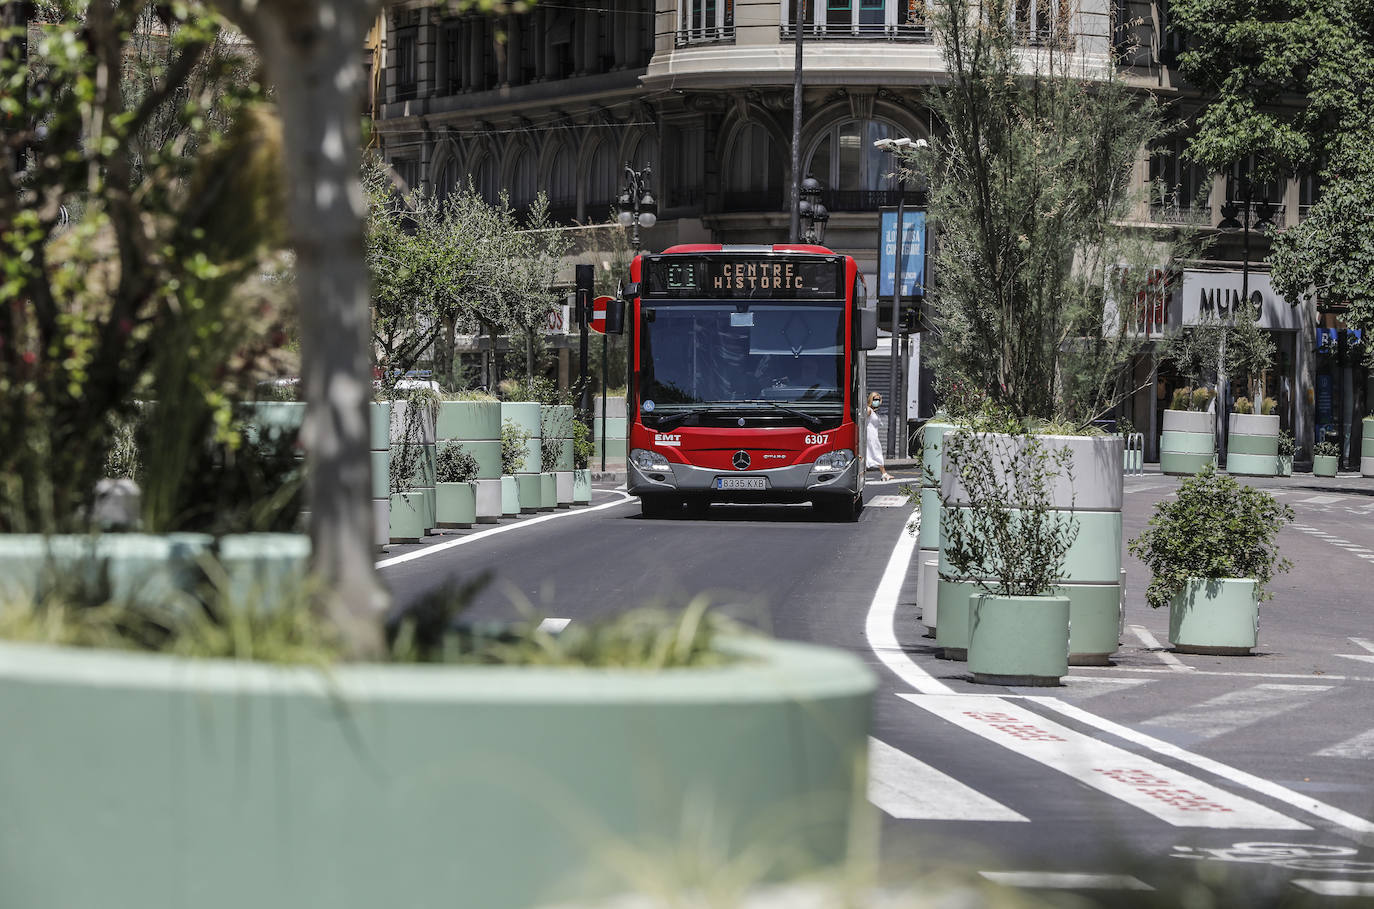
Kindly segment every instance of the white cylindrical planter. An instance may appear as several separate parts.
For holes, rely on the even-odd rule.
[[[372,402],[369,407],[370,431],[371,487],[374,525],[374,544],[379,547],[390,543],[390,402]]]
[[[516,474],[538,474],[541,469],[542,436],[541,405],[536,402],[501,402],[501,416],[503,423],[509,421],[525,432],[528,436],[525,446],[525,454],[522,464],[517,467]]]
[[[933,549],[927,557],[923,552],[918,573],[918,588],[922,612],[922,623],[927,629],[926,637],[935,638],[937,629],[939,576],[938,572],[939,564],[938,551]]]
[[[557,508],[563,509],[571,507],[574,501],[574,471],[569,470],[555,472]]]
[[[1036,437],[1052,452],[1063,450],[1070,452],[1070,474],[1056,476],[1049,486],[1050,508],[1078,527],[1077,537],[1065,557],[1062,579],[1048,594],[1070,598],[1070,663],[1077,665],[1104,665],[1118,648],[1120,619],[1123,479],[1123,439],[1119,436],[1045,436]],[[939,580],[937,597],[939,617],[936,640],[951,660],[966,657],[969,598],[982,590],[973,582],[957,583]],[[943,464],[941,494],[948,507],[959,507],[969,499],[951,464]],[[951,569],[944,552],[945,536],[942,527],[939,570],[948,573]],[[1009,445],[1015,437],[988,434],[989,444]]]
[[[477,460],[476,495],[477,523],[495,523],[501,515],[501,402],[493,400],[447,401],[441,402],[437,428],[437,437],[440,442],[457,441]]]
[[[1165,410],[1160,445],[1160,457],[1161,471],[1169,475],[1194,475],[1216,460],[1215,415],[1208,412]]]
[[[1273,415],[1231,413],[1229,417],[1226,470],[1230,474],[1252,476],[1275,476],[1278,472],[1279,416]]]
[[[1365,477],[1374,477],[1374,417],[1366,417],[1362,420],[1361,475]]]
[[[573,504],[590,504],[592,487],[591,482],[591,472],[589,468],[582,468],[573,470]]]

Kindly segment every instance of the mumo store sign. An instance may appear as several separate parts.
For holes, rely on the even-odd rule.
[[[1196,324],[1206,318],[1214,318],[1226,321],[1241,312],[1243,277],[1239,270],[1216,271],[1192,269],[1184,269],[1178,294],[1182,299],[1180,325]],[[1250,312],[1260,312],[1259,324],[1262,328],[1277,330],[1299,330],[1304,307],[1290,304],[1274,292],[1268,273],[1251,271],[1245,284],[1251,306]]]

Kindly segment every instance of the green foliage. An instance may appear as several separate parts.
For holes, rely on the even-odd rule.
[[[1251,310],[1252,304],[1235,314],[1235,318],[1225,326],[1225,361],[1228,372],[1232,375],[1245,378],[1251,401],[1259,400],[1262,393],[1262,375],[1276,360],[1276,346],[1271,332],[1259,327],[1260,312]]]
[[[1272,596],[1264,589],[1276,571],[1286,571],[1291,564],[1280,556],[1275,538],[1281,527],[1294,519],[1293,510],[1260,490],[1240,483],[1209,465],[1201,473],[1182,482],[1175,499],[1160,501],[1147,529],[1129,543],[1130,551],[1144,562],[1153,575],[1146,592],[1147,603],[1156,608],[1168,605],[1176,593],[1184,589],[1188,579],[1254,578],[1261,600]]]
[[[544,376],[536,375],[522,379],[510,379],[502,381],[499,386],[500,395],[505,401],[520,402],[535,402],[547,405],[566,405],[575,403],[573,392],[560,389],[555,381]]]
[[[1187,380],[1190,387],[1197,388],[1215,381],[1220,363],[1222,344],[1225,327],[1223,323],[1214,317],[1208,316],[1176,333],[1165,344],[1162,358],[1173,365]],[[1187,406],[1175,409],[1187,410]]]
[[[1253,414],[1254,410],[1253,405],[1249,399],[1245,397],[1239,397],[1234,401],[1232,409],[1234,413],[1245,415]]]
[[[502,428],[501,462],[503,475],[513,475],[520,471],[524,466],[526,455],[526,444],[530,437],[529,433],[510,420],[504,420]]]
[[[270,366],[265,362],[285,337],[278,290],[263,280],[283,224],[278,123],[256,103],[263,97],[250,47],[223,34],[218,19],[197,2],[166,7],[61,3],[32,29],[29,58],[0,54],[0,105],[9,125],[0,136],[0,413],[6,444],[0,447],[0,532],[80,529],[97,480],[103,475],[118,423],[133,416],[137,401],[176,397],[182,406],[145,414],[160,447],[143,450],[144,482],[163,483],[168,464],[183,465],[210,438],[233,445],[232,407]],[[15,170],[15,153],[28,146],[24,169]]]
[[[1191,409],[1192,394],[1192,390],[1188,388],[1179,388],[1174,391],[1171,400],[1171,409],[1178,411],[1187,411]]]
[[[1215,397],[1215,391],[1207,388],[1195,388],[1191,395],[1191,410],[1199,412],[1205,412]]]
[[[1326,457],[1337,458],[1341,455],[1338,445],[1334,442],[1325,440],[1315,444],[1313,454],[1317,457]]]
[[[541,406],[541,472],[554,472],[561,456],[563,441],[572,439],[576,422],[574,411],[568,406]]]
[[[1296,448],[1295,439],[1291,432],[1284,431],[1280,433],[1278,444],[1278,456],[1281,458],[1287,458],[1291,459],[1295,456]]]
[[[479,471],[479,466],[474,455],[458,442],[449,442],[438,446],[436,461],[436,481],[443,483],[470,482],[476,478]]]
[[[1277,401],[1273,398],[1267,396],[1261,399],[1260,413],[1264,415],[1274,415],[1277,411],[1278,406]]]
[[[137,441],[138,425],[137,410],[126,417],[111,416],[112,427],[111,444],[106,457],[104,476],[113,479],[130,479],[138,482],[141,476],[141,465]]]
[[[945,539],[944,554],[952,570],[941,579],[960,582],[973,582],[989,593],[1006,596],[1037,596],[1047,594],[1063,574],[1064,561],[1079,532],[1070,515],[1050,509],[1051,488],[1057,475],[1067,475],[1072,483],[1072,456],[1066,448],[1052,449],[1034,435],[987,434],[960,429],[946,434],[942,443],[945,466],[955,471],[967,495],[968,507],[961,507],[946,499],[941,510],[941,529]]]
[[[575,420],[573,427],[573,450],[574,468],[580,470],[587,469],[591,458],[596,450],[589,427],[580,420]]]
[[[429,388],[416,389],[405,392],[393,388],[392,393],[399,396],[393,398],[392,421],[396,421],[398,410],[403,413],[399,440],[392,442],[390,452],[389,489],[391,494],[403,494],[413,490],[419,477],[423,458],[425,454],[423,440],[425,427],[434,425],[440,405],[440,397]],[[407,406],[403,409],[395,407],[396,400],[404,400]]]
[[[1188,50],[1179,57],[1183,75],[1212,99],[1202,114],[1186,154],[1215,173],[1254,155],[1254,178],[1266,180],[1303,172],[1315,174],[1321,186],[1319,198],[1304,220],[1275,235],[1270,261],[1276,291],[1295,302],[1315,287],[1324,302],[1350,305],[1347,321],[1355,327],[1374,327],[1374,222],[1367,215],[1374,207],[1374,128],[1367,112],[1374,107],[1374,8],[1368,0],[1275,0],[1261,4],[1236,0],[1172,0],[1170,18],[1185,34]]]
[[[1140,348],[1130,331],[1148,275],[1162,255],[1153,238],[1149,244],[1123,226],[1133,200],[1132,173],[1137,152],[1159,133],[1160,119],[1153,97],[1127,87],[1110,69],[1084,70],[1062,42],[1052,41],[1026,56],[1012,26],[983,26],[984,10],[970,0],[942,0],[931,7],[948,74],[948,86],[935,91],[931,107],[944,128],[929,140],[931,149],[903,155],[902,168],[914,183],[930,179],[930,217],[940,223],[938,337],[934,352],[937,373],[1005,405],[1020,418],[1063,418],[1084,424],[1106,412],[1124,395],[1125,373]]]

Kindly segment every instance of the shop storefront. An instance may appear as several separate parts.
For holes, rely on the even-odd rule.
[[[1362,417],[1369,412],[1371,374],[1365,365],[1365,351],[1361,331],[1336,327],[1319,327],[1316,332],[1314,398],[1314,439],[1335,441],[1340,449],[1340,469],[1351,470],[1359,469],[1361,456]],[[1339,323],[1328,314],[1323,320],[1333,326]]]

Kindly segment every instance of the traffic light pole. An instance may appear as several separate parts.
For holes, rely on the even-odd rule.
[[[609,330],[602,333],[603,340],[602,349],[601,386],[601,421],[599,437],[601,450],[601,473],[606,472],[606,457],[607,441],[606,437],[607,415],[608,343]]]

